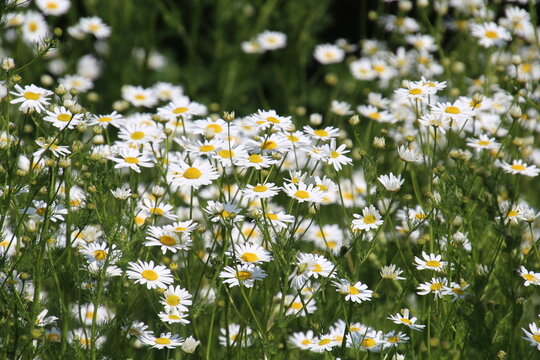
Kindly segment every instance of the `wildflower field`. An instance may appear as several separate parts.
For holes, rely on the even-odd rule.
[[[0,0],[0,359],[396,359],[540,359],[540,145],[540,30],[536,0],[415,0],[408,1],[266,0]]]

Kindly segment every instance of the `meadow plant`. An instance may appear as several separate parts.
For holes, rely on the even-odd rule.
[[[535,1],[426,0],[361,2],[347,20],[358,25],[357,39],[327,38],[340,30],[342,19],[330,17],[336,3],[328,0],[252,1],[134,1],[6,0],[0,4],[0,358],[13,359],[531,359],[540,358],[540,212],[540,147],[540,32]]]

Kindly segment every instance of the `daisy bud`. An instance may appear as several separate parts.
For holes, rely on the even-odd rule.
[[[211,140],[215,137],[215,133],[214,130],[208,127],[204,129],[204,138],[207,140]]]
[[[87,100],[90,102],[97,102],[99,99],[99,95],[95,92],[91,92],[87,94]]]
[[[418,7],[423,8],[427,7],[429,4],[429,0],[417,0],[417,3],[416,3]]]
[[[15,67],[15,63],[12,57],[6,57],[2,59],[2,61],[1,66],[3,70],[7,71],[11,70]]]
[[[354,126],[359,124],[360,122],[359,116],[355,114],[356,115],[354,115],[349,119],[349,123]]]
[[[54,159],[50,158],[45,161],[45,165],[48,167],[50,167],[54,166],[56,162],[55,161]]]
[[[484,98],[483,94],[476,92],[475,94],[474,92],[472,99],[474,106],[475,107],[480,104],[481,104]]]
[[[335,74],[331,73],[330,73],[326,75],[324,79],[325,83],[330,86],[335,86],[338,82],[338,78]]]
[[[235,113],[234,111],[228,112],[224,111],[226,112],[223,112],[223,119],[228,122],[232,122],[235,118]]]
[[[462,73],[465,69],[465,65],[461,62],[457,61],[452,64],[452,71],[456,73]]]
[[[385,138],[381,137],[374,137],[373,142],[373,147],[375,147],[377,149],[384,149],[386,144],[385,143]]]
[[[67,92],[66,88],[62,85],[59,85],[54,91],[58,96],[62,96],[66,94]]]
[[[323,119],[322,120],[322,115],[317,113],[313,113],[312,115],[311,113],[309,120],[310,120],[310,124],[314,126],[317,126],[321,124]]]
[[[71,166],[71,159],[67,158],[61,158],[58,163],[60,167],[65,168],[67,168]]]
[[[306,112],[307,112],[306,108],[302,106],[298,106],[295,110],[297,115],[300,116],[305,116]]]
[[[48,87],[52,85],[54,83],[54,79],[49,75],[45,74],[41,76],[40,79],[41,84]]]
[[[521,58],[518,54],[513,54],[511,60],[513,65],[518,65],[522,63],[522,59]]]
[[[122,112],[128,109],[129,107],[129,102],[128,102],[125,100],[118,100],[113,103],[113,110],[117,111],[118,112]]]
[[[15,83],[19,83],[22,79],[22,77],[18,75],[13,75],[13,77],[12,75],[10,79],[11,81],[11,82]]]
[[[402,12],[407,12],[411,10],[412,8],[412,4],[411,2],[407,0],[403,0],[398,3],[399,10],[404,11]]]
[[[93,138],[92,143],[95,145],[101,145],[105,143],[105,137],[104,139],[103,135],[97,135]]]
[[[510,109],[509,113],[511,117],[515,120],[521,118],[522,114],[521,108],[518,106],[514,104]]]
[[[368,19],[373,21],[377,20],[378,16],[377,12],[372,10],[368,12]]]
[[[201,234],[204,234],[202,233],[206,232],[206,227],[204,226],[199,224],[196,229],[197,232]]]
[[[156,197],[162,197],[165,193],[165,189],[162,187],[158,185],[154,185],[151,190],[152,195],[153,195]]]
[[[181,347],[182,350],[186,353],[193,353],[198,345],[200,344],[200,341],[196,340],[191,336],[184,340],[184,342]]]

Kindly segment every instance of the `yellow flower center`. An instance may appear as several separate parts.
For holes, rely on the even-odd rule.
[[[57,117],[58,120],[63,122],[67,122],[71,120],[72,116],[72,115],[65,113],[61,114],[60,113]]]
[[[295,302],[291,304],[290,308],[295,310],[299,310],[303,308],[303,307],[301,302]],[[329,339],[328,341],[330,341]]]
[[[138,94],[133,97],[137,100],[142,100],[146,99],[146,96],[143,94]]]
[[[293,135],[290,135],[286,137],[292,142],[298,142],[300,139],[297,137]]]
[[[241,259],[246,262],[255,262],[259,260],[258,256],[254,253],[247,252],[243,254],[242,253]]]
[[[374,339],[370,338],[367,338],[362,341],[361,346],[365,346],[365,347],[369,348],[373,347],[377,345],[377,343]]]
[[[42,95],[37,93],[31,92],[27,92],[23,94],[24,97],[29,100],[39,100],[41,96]]]
[[[426,266],[433,267],[440,267],[441,265],[442,264],[438,261],[434,260],[430,260],[426,262]]]
[[[423,93],[423,91],[421,89],[417,88],[413,88],[408,91],[409,94],[414,95],[418,95]]]
[[[218,155],[225,159],[232,158],[234,156],[234,152],[229,150],[220,150],[222,151],[218,151]]]
[[[60,341],[60,337],[59,335],[54,333],[50,333],[45,336],[45,339],[49,341]]]
[[[540,335],[536,334],[533,335],[533,340],[538,343],[540,343]]]
[[[180,114],[184,113],[189,110],[188,109],[187,107],[178,107],[173,110],[173,114]]]
[[[431,285],[430,288],[431,291],[437,291],[442,289],[443,285],[442,283],[435,283]]]
[[[215,149],[215,147],[211,145],[204,145],[199,148],[199,151],[203,152],[207,152],[214,151]]]
[[[325,345],[331,342],[333,340],[329,339],[323,339],[319,341],[318,344],[319,345]]]
[[[96,260],[101,261],[105,260],[107,256],[107,252],[104,250],[97,250],[93,252],[93,255]]]
[[[155,343],[161,345],[166,345],[171,343],[171,340],[168,338],[162,337],[160,337],[155,339]]]
[[[192,167],[190,167],[184,172],[183,177],[189,179],[196,179],[200,178],[202,174],[201,171],[196,168]]]
[[[265,140],[261,145],[261,149],[268,150],[272,150],[278,147],[278,145],[275,141],[269,140]]]
[[[163,215],[165,211],[163,209],[156,207],[152,208],[150,208],[149,211],[151,214],[159,215]]]
[[[180,298],[178,296],[174,295],[169,295],[168,297],[167,295],[166,301],[167,305],[171,306],[175,306],[179,304],[180,302]]]
[[[266,118],[267,121],[272,123],[274,124],[278,124],[281,122],[276,118],[271,116]]]
[[[301,199],[306,199],[310,198],[310,196],[308,192],[301,190],[299,190],[295,192],[294,196]]]
[[[176,244],[176,241],[174,237],[168,235],[164,235],[160,237],[159,241],[164,245],[168,246],[172,246]]]
[[[251,278],[252,273],[249,271],[238,271],[236,275],[237,278],[241,280],[246,280]]]
[[[151,270],[144,270],[143,272],[142,270],[141,276],[147,280],[152,281],[153,281],[157,280],[159,276],[158,275],[155,271]]]
[[[97,120],[100,122],[111,122],[113,120],[112,117],[110,117],[104,116],[106,117],[101,117]]]
[[[315,264],[311,270],[314,272],[321,272],[322,270],[322,269],[321,265],[317,264]]]
[[[491,144],[491,141],[487,140],[480,140],[476,143],[481,146],[486,146]]]
[[[510,217],[514,217],[519,215],[518,211],[514,210],[512,210],[508,212],[507,216],[510,218]]]
[[[522,171],[526,170],[526,167],[520,164],[514,164],[510,167],[514,170],[518,171]]]
[[[268,219],[273,220],[278,220],[279,217],[277,217],[279,216],[273,213],[267,213],[266,216]]]
[[[253,163],[259,163],[263,162],[263,158],[259,155],[257,154],[253,154],[249,156],[249,161]]]
[[[253,191],[258,192],[264,192],[268,190],[268,187],[267,187],[263,185],[258,185],[254,187],[253,186]]]
[[[349,291],[347,292],[351,295],[356,295],[360,293],[360,291],[354,286],[349,286]]]
[[[494,39],[498,38],[498,33],[496,31],[492,30],[486,30],[485,33],[485,35],[487,38]]]
[[[331,158],[337,158],[341,155],[339,153],[335,151],[331,151]]]
[[[446,113],[453,114],[460,114],[461,112],[459,108],[455,106],[448,106],[445,110]]]
[[[322,137],[326,137],[330,135],[329,134],[327,131],[324,130],[321,130],[319,129],[320,130],[315,130],[314,133],[316,136]]]
[[[139,140],[145,137],[145,133],[141,131],[135,131],[130,135],[131,139],[135,140]]]
[[[376,219],[374,215],[370,214],[369,214],[365,216],[364,217],[364,223],[367,224],[372,224],[376,222]]]
[[[168,315],[168,318],[174,320],[180,320],[181,318],[180,316],[172,314]]]
[[[213,133],[221,133],[223,131],[222,127],[218,124],[214,124],[216,123],[207,125],[207,128],[211,129],[215,132]]]
[[[419,220],[425,219],[427,216],[426,214],[422,213],[417,213],[416,215],[415,213],[415,218]]]
[[[376,120],[379,120],[381,118],[381,114],[378,112],[373,112],[369,114],[368,113],[368,117],[372,118]]]
[[[408,325],[412,325],[412,323],[409,319],[405,318],[401,318],[400,321]]]
[[[94,315],[94,312],[92,311],[88,311],[86,314],[86,318],[88,319],[92,319]]]
[[[125,157],[124,160],[126,163],[133,164],[138,164],[139,162],[138,158],[134,157]]]
[[[30,23],[29,23],[28,27],[31,32],[33,32],[37,31],[38,27],[37,23],[36,22],[32,22]],[[37,99],[32,99],[35,100]]]
[[[316,185],[316,187],[321,191],[327,191],[328,189],[328,187],[322,184]]]
[[[530,281],[537,281],[537,279],[534,275],[530,274],[524,274],[523,277],[525,280]]]
[[[305,339],[301,341],[302,346],[303,345],[307,345],[306,346],[313,343],[310,339]]]

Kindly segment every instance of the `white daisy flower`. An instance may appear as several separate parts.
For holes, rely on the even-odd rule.
[[[154,261],[146,262],[138,259],[137,262],[129,262],[127,273],[129,279],[134,279],[135,283],[139,283],[147,286],[148,289],[152,289],[159,288],[164,289],[173,282],[171,271],[162,265],[154,265]]]

